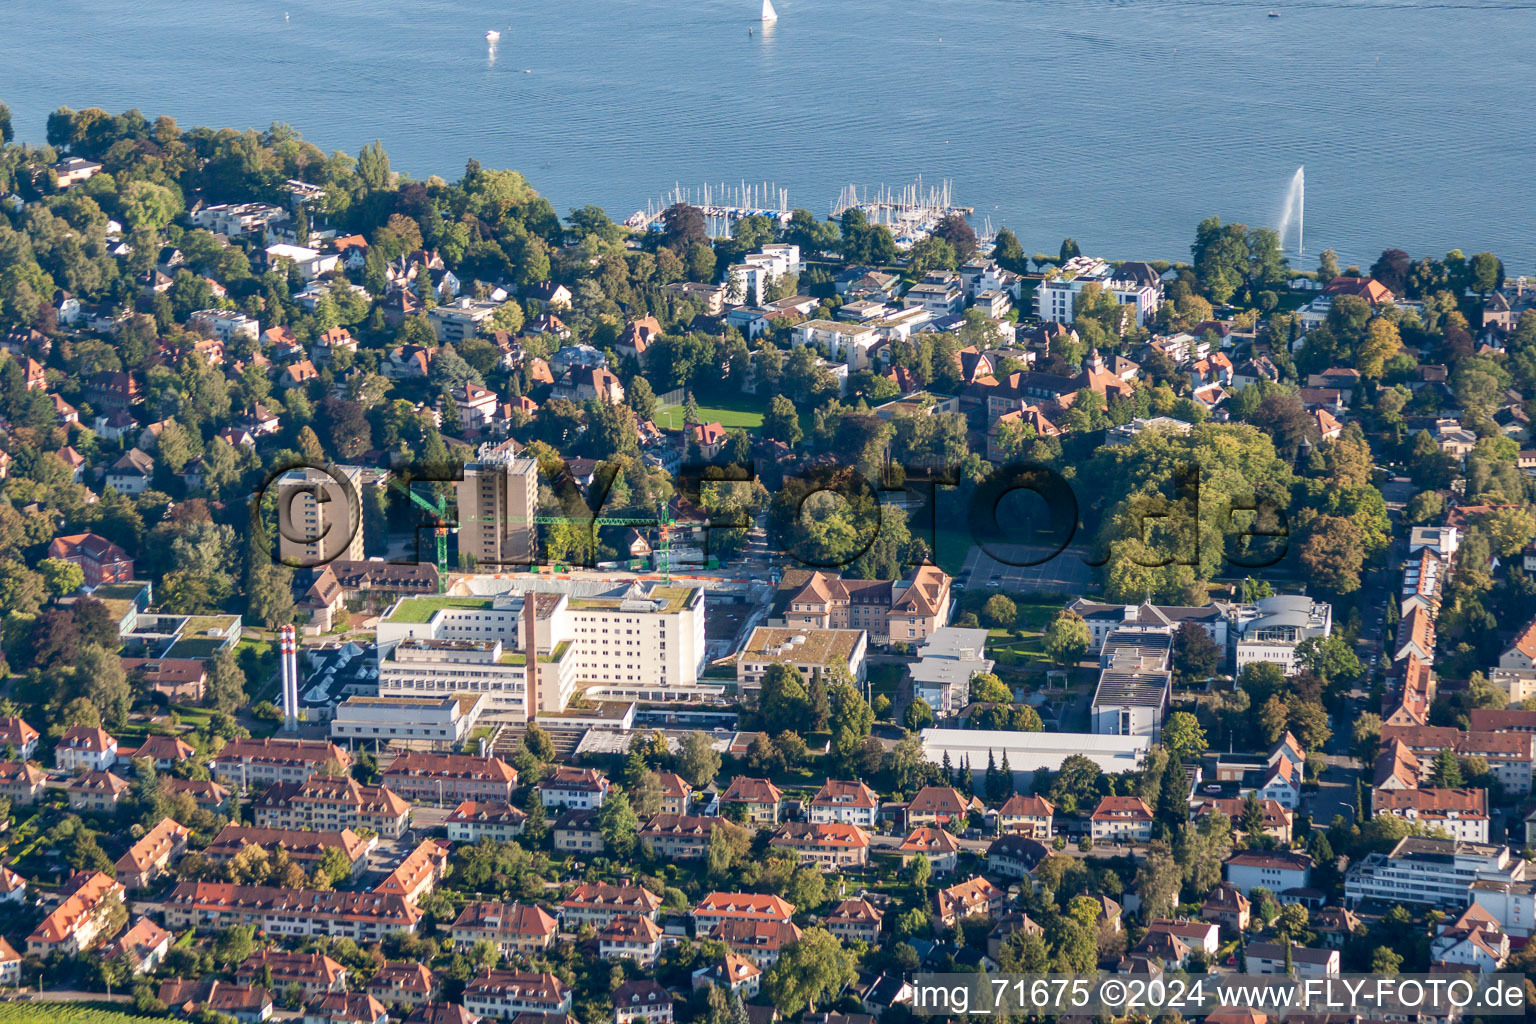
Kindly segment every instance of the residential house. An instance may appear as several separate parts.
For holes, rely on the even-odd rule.
[[[467,950],[482,941],[491,942],[503,955],[522,954],[531,955],[548,950],[553,944],[558,932],[558,921],[538,906],[516,903],[507,904],[483,901],[473,901],[466,904],[448,931],[458,949]]]
[[[274,949],[261,949],[245,959],[235,971],[235,982],[244,985],[259,985],[269,976],[273,990],[282,992],[294,987],[299,989],[306,1000],[323,994],[346,991],[349,975],[348,969],[322,952],[290,952]]]
[[[601,807],[610,785],[609,780],[594,769],[560,765],[556,767],[551,775],[538,783],[536,787],[546,808],[562,807],[573,809],[589,809]]]
[[[612,918],[597,934],[599,956],[609,960],[630,959],[643,969],[653,967],[659,957],[663,934],[662,930],[650,917],[623,915]]]
[[[494,1017],[510,1022],[521,1014],[567,1014],[571,1008],[571,991],[552,973],[486,969],[469,980],[464,989],[463,1004],[469,1011],[483,1018]]]
[[[92,589],[104,583],[126,582],[133,578],[134,562],[121,547],[94,533],[85,533],[55,537],[48,545],[48,557],[69,562],[80,567],[84,576],[85,586]]]
[[[708,935],[721,923],[732,920],[790,921],[795,908],[778,896],[766,894],[711,892],[700,900],[689,914],[693,918],[696,935]]]
[[[807,816],[809,821],[816,824],[836,822],[858,826],[864,829],[873,829],[878,812],[879,801],[874,792],[862,781],[827,780],[807,805]]]
[[[483,837],[489,837],[499,842],[515,839],[523,833],[527,817],[526,812],[509,802],[465,800],[458,804],[445,821],[447,836],[451,841],[463,843],[476,843]]]
[[[1054,807],[1049,800],[1033,795],[1015,794],[1006,801],[998,812],[998,827],[1000,832],[1017,834],[1037,839],[1049,840],[1052,834]]]
[[[743,820],[753,824],[773,824],[777,822],[783,798],[782,792],[768,780],[736,776],[719,798],[722,808],[734,805],[743,808]]]
[[[151,973],[163,960],[170,947],[172,935],[147,917],[141,917],[135,924],[102,951],[103,960],[110,962],[121,958],[129,964],[132,975],[143,975]],[[0,973],[4,965],[0,964]]]
[[[1050,849],[1044,842],[1021,833],[1008,833],[997,838],[989,846],[986,853],[988,871],[1002,877],[1018,879],[1028,878],[1043,859],[1050,854]]]
[[[909,833],[897,849],[904,867],[917,857],[927,857],[933,874],[950,874],[956,869],[960,847],[958,840],[940,826],[920,826]]]
[[[110,921],[114,907],[121,906],[124,887],[107,874],[95,871],[75,873],[60,892],[61,901],[27,938],[28,951],[45,957],[54,952],[75,956],[89,949],[98,942],[112,937],[105,931]]]
[[[1250,895],[1255,888],[1262,888],[1276,894],[1283,894],[1287,890],[1305,888],[1309,885],[1313,860],[1308,854],[1282,850],[1254,850],[1235,852],[1225,863],[1226,881],[1246,895]]]
[[[829,872],[835,872],[848,867],[865,867],[869,862],[870,837],[859,826],[837,822],[818,823],[787,822],[777,828],[769,842],[769,846],[793,850],[803,862],[814,864]]]
[[[842,900],[822,921],[823,927],[843,941],[861,941],[872,944],[877,942],[882,930],[884,913],[863,897]]]
[[[186,850],[191,831],[169,817],[164,817],[135,843],[115,864],[119,881],[128,889],[144,889],[153,881],[170,870],[175,860]]]
[[[643,916],[655,920],[663,901],[657,895],[640,886],[584,882],[580,884],[561,903],[562,914],[568,927],[575,929],[588,923],[601,928],[614,918],[621,916]]]
[[[936,919],[941,926],[952,928],[957,927],[962,919],[975,916],[995,916],[1007,905],[1007,894],[982,877],[978,876],[940,890],[935,895]]]
[[[1153,816],[1149,808],[1140,798],[1125,796],[1109,796],[1102,798],[1090,817],[1090,835],[1094,842],[1145,842],[1150,839]]]

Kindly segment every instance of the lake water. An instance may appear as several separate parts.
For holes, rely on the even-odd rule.
[[[458,177],[467,158],[519,169],[561,210],[594,201],[620,220],[676,184],[770,180],[789,190],[790,203],[825,215],[841,186],[952,179],[956,200],[1018,233],[1027,252],[1052,251],[1070,234],[1090,253],[1120,258],[1186,258],[1195,223],[1206,215],[1275,226],[1295,167],[1307,167],[1306,254],[1297,264],[1310,270],[1320,249],[1334,247],[1345,262],[1368,262],[1387,245],[1419,255],[1494,250],[1511,270],[1536,271],[1536,208],[1530,193],[1536,146],[1529,120],[1536,75],[1536,3],[1414,0],[776,0],[781,19],[766,32],[756,21],[758,0],[411,0],[141,0],[134,2],[3,0],[0,20],[0,98],[11,104],[21,138],[41,142],[46,112],[60,105],[171,114],[183,124],[261,128],[284,119],[327,151],[382,139],[397,171]],[[494,61],[483,35],[502,32]]]

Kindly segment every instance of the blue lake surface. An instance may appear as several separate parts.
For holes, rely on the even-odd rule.
[[[1419,255],[1494,250],[1512,272],[1536,270],[1535,145],[1529,114],[1536,84],[1536,3],[1412,0],[775,0],[781,19],[767,31],[756,21],[760,0],[373,0],[143,0],[130,4],[86,0],[0,1],[0,97],[12,107],[21,139],[41,142],[47,111],[61,105],[172,114],[183,124],[257,128],[285,120],[328,152],[382,139],[397,171],[457,178],[467,158],[520,170],[561,210],[593,201],[619,220],[678,184],[774,181],[791,202],[825,216],[842,186],[952,179],[955,199],[1019,235],[1027,252],[1056,250],[1063,236],[1076,237],[1085,252],[1119,258],[1184,258],[1202,216],[1277,226],[1294,169],[1306,165],[1305,254],[1295,264],[1310,270],[1323,247],[1366,265],[1388,245]],[[502,33],[493,60],[484,36]]]

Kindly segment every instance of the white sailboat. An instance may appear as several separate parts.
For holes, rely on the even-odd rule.
[[[772,0],[763,0],[761,12],[761,21],[767,23],[773,22],[778,19],[778,15],[773,5]]]
[[[489,43],[494,44],[499,41],[500,36],[500,32],[496,30],[490,30],[486,32],[485,37]]]

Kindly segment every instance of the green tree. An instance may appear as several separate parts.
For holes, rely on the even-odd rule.
[[[1017,605],[1005,595],[999,593],[989,596],[983,608],[983,618],[995,628],[1008,628],[1014,625],[1017,619]]]
[[[1195,715],[1183,710],[1170,715],[1163,731],[1162,741],[1174,760],[1181,760],[1190,757],[1197,757],[1207,749],[1207,741],[1204,731]]]
[[[1056,615],[1045,631],[1043,645],[1046,654],[1063,667],[1074,664],[1082,658],[1091,644],[1092,634],[1085,621],[1074,612],[1063,610]]]
[[[715,750],[710,736],[700,731],[692,731],[683,739],[678,752],[676,770],[688,783],[696,788],[703,788],[713,783],[721,768],[722,756]]]
[[[855,960],[832,933],[818,927],[805,929],[799,939],[783,948],[778,961],[766,972],[764,987],[773,1003],[785,1016],[794,1017],[807,1009],[814,1011],[817,1002],[833,998],[856,979]]]
[[[923,699],[915,696],[908,705],[903,714],[903,726],[914,733],[933,725],[935,719],[932,707]]]
[[[791,445],[798,443],[803,436],[798,413],[790,399],[781,394],[775,394],[771,400],[763,422],[762,429],[764,436]]]
[[[52,558],[45,558],[38,563],[37,568],[43,579],[49,594],[56,598],[63,597],[73,593],[83,586],[85,581],[83,571],[79,565],[62,559]]]
[[[603,836],[605,849],[620,858],[627,858],[632,855],[637,842],[640,823],[631,805],[628,795],[622,791],[611,791],[604,801],[599,813],[599,825]]]

